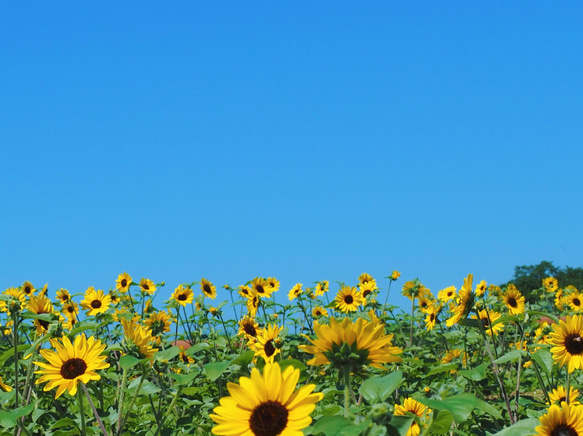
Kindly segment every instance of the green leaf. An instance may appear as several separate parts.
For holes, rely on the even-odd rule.
[[[452,413],[447,410],[438,410],[436,415],[433,419],[431,424],[430,431],[435,434],[442,434],[446,433],[450,430],[452,423],[454,419]]]
[[[468,327],[479,328],[482,326],[482,322],[481,321],[476,319],[467,318],[465,319],[461,319],[458,324]]]
[[[387,425],[387,431],[390,436],[406,436],[414,420],[414,418],[410,416],[393,416],[390,421],[389,425]]]
[[[191,373],[181,374],[177,374],[171,373],[167,374],[177,382],[177,386],[180,386],[188,384],[197,376],[197,372],[189,372]]]
[[[97,323],[88,321],[83,321],[78,323],[77,323],[71,331],[70,333],[70,337],[73,337],[84,331],[97,329],[99,325]]]
[[[128,370],[140,363],[142,360],[130,355],[125,355],[120,358],[120,365],[123,370]]]
[[[383,402],[392,394],[402,381],[403,375],[402,371],[398,371],[382,377],[371,377],[364,381],[361,386],[359,392],[368,403],[379,403]]]
[[[282,372],[288,367],[291,366],[296,369],[302,371],[307,369],[307,366],[302,362],[296,359],[285,359],[283,360],[278,362]]]
[[[178,346],[174,346],[165,350],[156,352],[154,356],[156,360],[161,361],[168,361],[177,356],[180,352],[180,348]]]
[[[75,425],[75,421],[73,419],[69,418],[62,418],[53,424],[52,429],[56,429],[61,428],[67,426],[73,426]]]
[[[312,430],[312,434],[316,435],[322,433],[326,436],[359,436],[366,428],[370,426],[370,421],[365,421],[356,426],[350,419],[339,416],[326,416],[317,421]]]
[[[559,318],[552,314],[540,311],[534,311],[530,310],[529,313],[531,315],[539,315],[542,317],[547,317],[556,323],[559,324],[560,321]]]
[[[518,316],[514,315],[504,315],[492,322],[492,326],[494,326],[501,323],[514,322],[518,323],[520,322],[520,318]]]
[[[550,374],[552,370],[553,364],[553,359],[551,353],[548,349],[543,349],[541,348],[531,355],[531,357],[546,374]]]
[[[14,356],[14,348],[11,348],[6,351],[0,356],[0,367],[3,365],[6,360]],[[28,349],[30,345],[26,344],[22,344],[17,346],[17,352],[20,353]]]
[[[541,424],[539,419],[532,418],[519,421],[510,427],[502,430],[493,436],[504,436],[527,435],[531,435],[535,433],[535,428]]]
[[[457,370],[458,366],[457,364],[453,363],[447,363],[449,364],[440,365],[431,369],[427,375],[428,376],[439,373],[452,371],[453,370]]]
[[[517,350],[512,350],[505,354],[494,361],[497,365],[498,364],[509,362],[513,362],[517,361],[520,357],[528,357],[528,353],[523,350],[519,350],[515,349]]]
[[[188,348],[185,352],[185,354],[192,357],[195,354],[202,350],[206,350],[211,346],[207,343],[198,343]]]
[[[11,428],[17,425],[17,419],[29,415],[33,411],[35,407],[35,403],[31,403],[27,405],[20,407],[9,412],[4,411],[0,411],[0,425],[6,428]]]
[[[49,322],[49,323],[57,321],[59,316],[52,313],[44,313],[38,314],[31,312],[25,312],[23,313],[22,314],[22,318],[25,319],[37,319],[42,321]]]
[[[464,370],[459,370],[458,373],[468,379],[476,381],[480,381],[486,378],[486,371],[489,367],[491,363],[487,362],[472,369]]]
[[[425,398],[419,395],[414,395],[414,399],[427,406],[436,410],[446,410],[451,412],[456,423],[460,423],[466,420],[474,409],[479,409],[487,413],[496,418],[502,419],[501,413],[495,408],[484,401],[477,398],[473,395],[468,393],[462,393],[464,394],[457,395],[440,400],[430,399]]]
[[[254,350],[248,350],[239,355],[239,356],[232,361],[233,364],[236,364],[242,367],[247,367],[252,361],[255,353]]]
[[[204,365],[204,369],[207,376],[211,382],[213,382],[220,377],[230,364],[230,361],[226,361],[224,362],[215,362],[209,363]]]

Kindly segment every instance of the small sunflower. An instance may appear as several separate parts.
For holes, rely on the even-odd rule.
[[[257,312],[258,308],[260,304],[260,299],[256,292],[252,290],[252,294],[250,298],[248,298],[246,302],[246,306],[248,313],[250,317],[254,318]]]
[[[44,295],[37,295],[39,296],[32,295],[28,303],[27,307],[30,312],[37,314],[50,314],[54,313],[53,306],[49,298]],[[36,327],[36,334],[41,335],[47,332],[49,328],[49,322],[39,319],[35,319],[34,324]]]
[[[156,291],[156,286],[151,279],[142,278],[140,281],[139,285],[142,292],[149,295],[153,295]]]
[[[400,276],[402,274],[397,270],[393,270],[391,274],[390,279],[393,281],[397,280]]]
[[[555,293],[558,288],[558,281],[556,278],[552,277],[548,277],[542,280],[542,284],[546,291],[550,293]]]
[[[359,283],[358,287],[364,299],[365,298],[376,290],[378,289],[378,288],[375,281],[368,281],[365,283]]]
[[[249,344],[253,344],[257,339],[260,334],[261,336],[261,329],[254,319],[246,315],[239,322],[239,326],[238,335],[243,336],[248,340]]]
[[[321,296],[325,294],[325,293],[329,291],[329,282],[328,280],[324,280],[322,281],[321,281],[316,284],[315,293],[316,296]]]
[[[318,318],[323,316],[327,317],[328,315],[328,311],[322,306],[317,306],[312,309],[312,315],[314,318]]]
[[[583,406],[577,405],[570,405],[562,401],[560,406],[554,404],[549,407],[548,412],[539,418],[541,425],[535,428],[536,434],[533,436],[576,436],[583,435]]]
[[[395,405],[394,415],[401,416],[406,415],[407,412],[410,412],[416,415],[420,418],[424,419],[433,412],[424,405],[417,401],[412,398],[407,398],[402,405]],[[420,433],[420,426],[416,422],[413,422],[405,436],[418,436]]]
[[[280,286],[280,282],[275,278],[274,277],[270,277],[266,279],[267,285],[271,288],[271,292],[275,292],[279,290]]]
[[[509,310],[509,315],[516,315],[524,312],[525,308],[525,299],[517,288],[513,284],[509,284],[507,290],[502,294],[502,298]]]
[[[580,312],[583,308],[583,296],[580,292],[576,291],[571,292],[571,293],[564,297],[564,303],[566,303],[571,307],[573,311],[578,312]]]
[[[251,287],[256,293],[259,297],[263,297],[267,298],[271,297],[273,290],[265,278],[257,277],[251,281]]]
[[[94,287],[90,287],[86,290],[84,298],[81,302],[81,307],[86,310],[88,310],[87,315],[92,316],[102,313],[106,312],[109,307],[111,303],[111,298],[109,294],[104,294],[103,290],[95,290]]]
[[[179,304],[184,307],[188,304],[192,303],[194,297],[192,289],[189,287],[184,287],[181,283],[175,290],[171,297],[173,299]]]
[[[57,350],[42,349],[38,352],[49,362],[33,362],[42,369],[34,372],[42,375],[36,382],[37,384],[49,381],[42,390],[47,391],[57,387],[55,399],[59,397],[66,389],[72,397],[76,394],[78,382],[86,384],[91,380],[100,380],[100,375],[96,374],[96,370],[107,369],[110,365],[105,361],[107,356],[101,354],[107,346],[91,336],[88,340],[84,333],[75,337],[73,344],[66,335],[60,340],[51,340],[51,345]]]
[[[129,288],[132,283],[132,277],[128,274],[125,272],[121,274],[117,277],[116,284],[116,289],[123,293],[128,292]]]
[[[566,401],[566,391],[565,387],[561,386],[557,386],[557,388],[552,390],[549,394],[550,404],[560,403]],[[581,404],[577,399],[579,395],[579,391],[571,386],[570,385],[569,404]]]
[[[330,363],[339,368],[349,367],[354,371],[360,370],[363,366],[368,365],[381,369],[385,369],[382,364],[403,361],[400,357],[395,355],[400,354],[402,350],[392,345],[393,335],[384,335],[384,325],[376,322],[373,318],[370,322],[360,317],[354,322],[347,318],[343,319],[340,324],[333,316],[329,325],[314,323],[314,330],[317,339],[309,339],[312,345],[299,345],[300,350],[315,355],[312,359],[306,362],[310,365],[322,365]]]
[[[280,327],[274,324],[270,324],[265,328],[257,338],[256,342],[252,345],[255,352],[255,356],[259,356],[263,358],[266,363],[273,363],[276,355],[280,353],[281,343],[279,336],[284,327]]]
[[[493,332],[496,337],[501,331],[505,330],[504,329],[504,324],[501,322],[494,325],[495,321],[502,317],[500,313],[493,311],[479,310],[479,318],[484,328],[485,333],[491,336]],[[472,315],[472,319],[478,319],[476,315]]]
[[[62,288],[57,291],[56,296],[57,300],[62,304],[64,304],[71,300],[71,296],[68,290],[63,288]]]
[[[249,286],[245,285],[240,285],[238,288],[238,294],[247,299],[251,297],[253,293],[253,292]]]
[[[551,351],[554,361],[561,366],[568,365],[568,372],[571,373],[576,369],[583,369],[583,315],[574,315],[572,316],[567,316],[565,320],[560,320],[559,324],[552,324],[553,332],[550,333],[548,343],[552,345]]]
[[[312,420],[310,415],[315,408],[315,404],[323,398],[323,393],[312,393],[315,387],[313,383],[296,390],[301,371],[290,366],[283,373],[278,363],[266,364],[261,375],[257,368],[253,368],[250,377],[241,377],[238,384],[228,382],[227,387],[231,396],[220,398],[220,406],[216,407],[210,417],[217,424],[212,430],[213,434],[221,436],[299,436],[303,434],[302,429],[310,425]]]
[[[288,296],[289,300],[292,301],[297,298],[301,295],[303,291],[303,287],[302,283],[298,283],[289,291]]]
[[[150,330],[145,328],[140,324],[134,321],[129,321],[122,317],[120,321],[123,327],[125,338],[131,342],[130,347],[130,351],[134,351],[134,354],[139,354],[139,358],[149,358],[153,356],[158,349],[153,347],[151,343],[155,342]]]
[[[336,309],[345,313],[357,311],[359,306],[364,305],[366,302],[361,293],[357,291],[355,287],[351,286],[342,286],[335,298],[336,305]]]
[[[21,288],[27,298],[31,297],[34,293],[36,290],[30,281],[26,281],[22,284]]]
[[[200,287],[205,297],[212,299],[215,299],[217,295],[216,291],[216,287],[208,280],[204,278],[202,278],[200,282]]]
[[[425,312],[426,314],[425,323],[427,331],[431,331],[435,326],[437,321],[438,314],[439,314],[441,310],[441,306],[436,304],[433,304],[429,306],[429,307]]]
[[[475,292],[477,296],[483,296],[487,289],[487,282],[484,280],[482,280],[476,287]]]
[[[459,322],[462,317],[465,317],[473,307],[474,295],[472,291],[473,276],[474,275],[470,274],[464,279],[464,283],[461,289],[457,298],[457,305],[453,308],[452,312],[452,316],[446,322],[446,326],[450,327],[454,325]]]
[[[180,361],[188,366],[191,364],[195,363],[195,359],[188,355],[187,355],[183,346],[179,346],[180,351],[178,357]]]
[[[404,283],[402,287],[402,294],[411,300],[413,300],[417,298],[419,289],[422,285],[417,279],[413,280],[410,280]]]
[[[1,377],[0,378],[0,390],[4,391],[5,392],[9,392],[13,390],[14,389],[10,386],[4,383]]]
[[[146,326],[150,329],[152,336],[160,336],[164,333],[170,331],[171,322],[171,317],[169,313],[162,311],[158,311],[156,312],[152,312],[149,316],[145,321]]]

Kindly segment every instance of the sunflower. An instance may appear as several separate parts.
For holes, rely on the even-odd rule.
[[[270,277],[266,279],[267,285],[271,288],[271,292],[275,292],[280,289],[280,284],[278,280],[276,278]]]
[[[378,288],[375,281],[368,281],[365,283],[359,283],[358,287],[363,297],[364,298],[365,298],[376,290],[378,289]]]
[[[247,309],[249,316],[254,318],[257,312],[258,308],[260,304],[260,299],[256,292],[252,290],[252,294],[251,294],[250,298],[247,299],[246,304]]]
[[[121,274],[117,277],[116,284],[116,289],[123,293],[128,292],[129,288],[132,283],[132,277],[128,274],[125,272]]]
[[[380,369],[385,369],[382,365],[386,363],[403,361],[395,354],[400,354],[402,350],[392,345],[393,335],[384,335],[384,326],[374,320],[368,321],[360,317],[354,322],[345,317],[340,324],[333,316],[330,320],[330,325],[314,324],[314,329],[317,339],[309,339],[312,345],[299,345],[300,350],[315,355],[312,359],[306,362],[310,365],[322,365],[331,363],[338,368],[348,368],[352,371],[359,370],[367,364]]]
[[[564,309],[564,305],[566,302],[566,296],[563,289],[558,289],[555,294],[555,298],[554,301],[555,305],[558,309],[562,311]]]
[[[216,291],[216,287],[208,280],[204,278],[202,278],[200,283],[200,287],[204,295],[205,296],[211,299],[215,299],[217,295]]]
[[[254,290],[259,297],[263,297],[270,298],[273,290],[266,280],[263,278],[257,277],[252,280],[251,285],[252,289]]]
[[[424,293],[424,294],[419,296],[418,298],[418,302],[419,308],[423,313],[428,313],[429,308],[434,305],[434,299],[430,297],[432,297],[432,295]]]
[[[259,356],[263,358],[266,363],[273,363],[275,356],[280,353],[281,344],[281,340],[279,339],[279,335],[284,328],[274,324],[270,324],[263,330],[252,347],[255,351],[255,356]]]
[[[558,387],[549,393],[550,404],[560,403],[566,401],[566,389],[562,386],[556,386]],[[577,399],[579,395],[579,391],[571,386],[570,385],[569,404],[581,404]]]
[[[160,336],[164,333],[170,331],[171,322],[171,317],[168,312],[160,311],[150,313],[149,317],[145,319],[146,326],[150,329],[152,336]]]
[[[345,313],[357,311],[359,306],[364,305],[366,302],[362,296],[361,292],[357,291],[355,287],[351,286],[342,286],[337,295],[335,299],[336,303],[336,309]]]
[[[312,309],[312,315],[315,319],[316,318],[323,316],[328,316],[328,311],[322,306],[317,306]]]
[[[238,324],[239,326],[238,335],[243,336],[247,339],[250,345],[254,343],[257,339],[260,334],[261,336],[261,329],[254,319],[246,315],[240,320]]]
[[[583,435],[583,406],[577,405],[570,405],[562,401],[560,406],[554,404],[549,407],[548,412],[539,418],[541,425],[535,428],[536,434],[533,436],[576,436]]]
[[[194,297],[192,289],[189,287],[184,287],[181,283],[175,290],[171,297],[173,299],[179,304],[184,307],[188,304],[192,303]]]
[[[312,393],[316,385],[310,384],[296,390],[301,371],[290,366],[282,372],[278,363],[266,364],[262,375],[256,367],[252,369],[250,377],[240,377],[239,384],[228,383],[227,388],[231,396],[220,398],[220,406],[216,407],[210,417],[217,424],[212,430],[213,434],[221,436],[276,436],[280,435],[291,436],[299,436],[303,434],[302,429],[310,425],[312,420],[310,415],[315,408],[315,404],[323,398],[323,393]]]
[[[558,281],[556,278],[552,277],[548,277],[542,280],[542,284],[546,291],[550,293],[554,293],[558,288]]]
[[[26,281],[22,284],[21,288],[27,298],[32,296],[36,290],[30,281]]]
[[[421,283],[416,279],[414,280],[410,280],[404,283],[402,287],[402,294],[411,300],[414,300],[418,295],[418,291],[421,285]]]
[[[134,354],[139,354],[139,358],[149,358],[153,356],[158,349],[157,348],[153,348],[152,343],[154,340],[149,329],[145,328],[140,324],[134,321],[129,321],[124,318],[120,319],[124,331],[124,335],[134,346],[130,345],[130,351],[134,351]]]
[[[393,270],[390,277],[390,280],[394,281],[398,279],[400,277],[401,273],[397,270]]]
[[[477,296],[481,296],[486,292],[487,288],[487,282],[484,280],[482,280],[476,287],[475,292]]]
[[[142,278],[140,281],[139,285],[142,292],[149,295],[153,295],[156,291],[156,286],[151,279]]]
[[[76,394],[78,381],[85,384],[92,380],[99,380],[100,376],[95,371],[105,369],[111,366],[105,361],[107,356],[101,354],[107,346],[92,336],[87,339],[84,333],[75,337],[73,344],[68,337],[64,336],[60,341],[56,339],[51,340],[51,345],[57,350],[41,349],[40,353],[47,362],[33,362],[42,369],[34,372],[43,375],[35,382],[38,384],[48,381],[43,390],[47,391],[57,387],[56,398],[60,396],[66,389],[72,397]]]
[[[509,310],[509,315],[516,315],[524,312],[525,308],[525,299],[520,292],[515,286],[514,284],[509,284],[507,290],[502,294],[502,298]]]
[[[247,285],[241,285],[237,288],[239,289],[238,292],[242,297],[247,298],[247,299],[251,297],[253,292],[252,291]]]
[[[11,301],[5,302],[0,300],[0,311],[10,313],[11,310],[20,311],[25,307],[26,303],[26,296],[23,290],[16,288],[12,287],[5,290],[3,294],[12,297]]]
[[[302,283],[298,283],[289,291],[288,296],[289,300],[292,301],[296,298],[297,298],[301,295],[303,291],[303,287]]]
[[[423,419],[431,413],[431,409],[420,403],[412,398],[407,398],[402,405],[395,405],[394,415],[398,416],[402,416],[407,414],[408,411]],[[416,422],[412,422],[406,436],[418,436],[420,433],[420,426]]]
[[[14,389],[10,386],[4,383],[1,377],[0,378],[0,390],[4,391],[5,392],[9,392],[13,390]]]
[[[316,296],[321,296],[325,294],[325,293],[329,291],[329,282],[328,280],[324,280],[322,281],[321,281],[316,284],[315,293]]]
[[[454,325],[459,322],[461,318],[467,315],[473,306],[474,296],[472,290],[473,275],[469,274],[464,280],[464,284],[460,290],[457,300],[457,304],[452,311],[452,316],[446,322],[446,326],[450,327]]]
[[[103,290],[96,290],[92,287],[90,287],[86,290],[84,298],[81,302],[81,306],[83,309],[88,310],[87,315],[91,316],[106,312],[109,307],[111,303],[111,298],[109,294],[104,294]]]
[[[195,363],[195,358],[194,360],[191,356],[187,355],[183,346],[179,346],[180,351],[178,357],[180,361],[188,366],[190,366],[190,364]]]
[[[441,360],[441,364],[456,363],[461,363],[462,367],[465,367],[467,362],[467,357],[463,350],[459,349],[449,349]],[[455,369],[450,371],[451,374],[457,373]]]
[[[56,297],[58,301],[62,304],[64,304],[72,299],[71,298],[69,291],[65,289],[61,288],[56,293]]]
[[[425,311],[426,315],[425,322],[426,328],[429,332],[430,331],[435,327],[437,321],[437,317],[439,313],[441,310],[441,306],[436,304],[433,304],[429,306],[429,308]]]
[[[491,336],[493,332],[496,337],[504,328],[504,324],[501,322],[494,325],[495,321],[502,317],[500,313],[493,311],[479,310],[479,318],[484,328],[485,333]],[[472,315],[472,319],[478,319],[476,315]]]
[[[552,345],[551,351],[554,360],[562,366],[568,365],[568,372],[571,373],[576,369],[583,369],[583,315],[574,315],[572,316],[567,316],[565,320],[560,320],[559,324],[552,324],[553,332],[550,333],[548,342]]]
[[[53,306],[49,298],[43,295],[37,295],[39,296],[32,295],[29,301],[27,306],[28,310],[35,314],[50,314],[54,313]],[[34,324],[36,327],[36,334],[41,335],[47,332],[49,327],[49,322],[44,320],[39,319],[35,319]]]
[[[581,293],[577,291],[573,291],[568,295],[564,297],[564,303],[567,303],[573,310],[574,311],[578,312],[582,310],[583,308],[583,295],[581,295]]]

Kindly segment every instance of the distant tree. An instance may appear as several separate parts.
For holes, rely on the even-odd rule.
[[[524,266],[515,266],[514,276],[510,281],[501,285],[504,289],[508,284],[513,283],[522,294],[526,297],[527,301],[532,302],[536,301],[536,296],[532,291],[542,288],[542,280],[547,277],[555,277],[558,281],[559,288],[563,288],[569,285],[573,285],[579,290],[583,290],[583,268],[573,268],[568,266],[563,268],[554,266],[552,262],[547,261],[543,261],[536,265]]]

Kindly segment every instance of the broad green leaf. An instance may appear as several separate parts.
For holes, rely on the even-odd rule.
[[[202,342],[204,343],[198,343],[193,345],[185,351],[185,355],[192,356],[202,350],[206,350],[211,346],[207,343]]]
[[[307,369],[307,366],[302,362],[298,360],[294,359],[286,359],[279,362],[278,362],[282,372],[288,367],[291,366],[296,369],[302,371]]]
[[[427,375],[428,376],[439,373],[445,372],[449,372],[453,370],[457,370],[458,366],[457,364],[453,363],[447,363],[449,364],[440,365],[431,369]]]
[[[451,412],[456,423],[460,423],[466,420],[474,409],[478,409],[487,413],[496,418],[502,418],[501,413],[491,405],[469,393],[464,393],[462,394],[446,398],[442,400],[428,399],[414,394],[414,399],[425,405],[436,410],[446,410]]]
[[[501,323],[514,322],[518,323],[520,322],[520,318],[518,316],[514,315],[504,315],[492,322],[492,326],[494,326]]]
[[[94,330],[98,328],[99,324],[98,324],[94,322],[87,321],[83,321],[78,323],[77,323],[71,331],[69,336],[73,337],[84,331],[90,330]]]
[[[2,366],[6,360],[7,360],[12,357],[14,357],[14,348],[11,348],[6,351],[0,356],[0,366]],[[22,344],[17,346],[17,352],[20,353],[28,349],[30,345],[26,344]]]
[[[213,382],[219,377],[220,377],[230,364],[230,361],[223,362],[215,362],[209,363],[204,365],[204,369],[206,374],[209,379]]]
[[[197,372],[192,372],[184,374],[178,374],[170,373],[167,375],[177,381],[176,386],[180,386],[188,384],[197,376]]]
[[[470,318],[466,318],[459,321],[459,324],[464,326],[469,327],[480,328],[481,325],[482,327],[482,322],[479,320]]]
[[[447,410],[438,410],[432,421],[430,429],[431,433],[436,434],[442,434],[446,433],[450,430],[452,423],[454,419],[452,414]]]
[[[236,364],[242,367],[246,367],[252,362],[255,352],[252,350],[248,350],[239,355],[239,356],[232,361],[233,364]]]
[[[533,359],[546,374],[550,374],[552,370],[553,364],[553,360],[550,350],[541,348],[531,355],[532,361]]]
[[[35,403],[31,403],[27,405],[20,407],[9,412],[4,411],[0,411],[0,425],[6,428],[11,428],[17,425],[17,419],[28,415],[33,411],[35,407]]]
[[[530,435],[535,434],[535,428],[541,424],[539,419],[532,418],[519,421],[510,427],[502,430],[493,436],[507,436],[526,435]]]
[[[410,416],[393,416],[387,426],[387,431],[390,436],[406,436],[414,420],[414,418]]]
[[[526,351],[522,350],[515,349],[510,351],[497,359],[494,361],[497,365],[498,364],[509,362],[513,362],[517,361],[522,355],[523,358],[528,356],[528,353]]]
[[[154,356],[156,360],[161,361],[166,361],[170,360],[176,356],[180,353],[180,348],[176,346],[173,346],[165,350],[156,352]]]
[[[531,311],[533,310],[529,311],[529,312],[531,316],[534,315],[539,315],[542,317],[546,317],[550,319],[556,323],[559,324],[559,318],[552,314],[540,311]]]
[[[369,378],[363,382],[359,391],[367,402],[372,403],[377,403],[384,402],[394,391],[402,381],[403,375],[402,371],[397,371],[397,372],[381,377],[373,377]]]
[[[123,370],[128,370],[140,363],[142,360],[130,355],[125,355],[120,358],[120,365]]]
[[[322,433],[326,436],[359,436],[370,424],[367,420],[357,425],[356,425],[350,420],[341,416],[326,416],[317,421],[312,430],[312,434],[316,435]]]
[[[53,424],[52,429],[56,429],[67,426],[73,426],[75,425],[75,421],[73,419],[69,418],[62,418]]]
[[[458,373],[463,376],[471,380],[480,381],[486,378],[486,371],[491,364],[488,362],[471,369],[465,370],[459,370]]]

